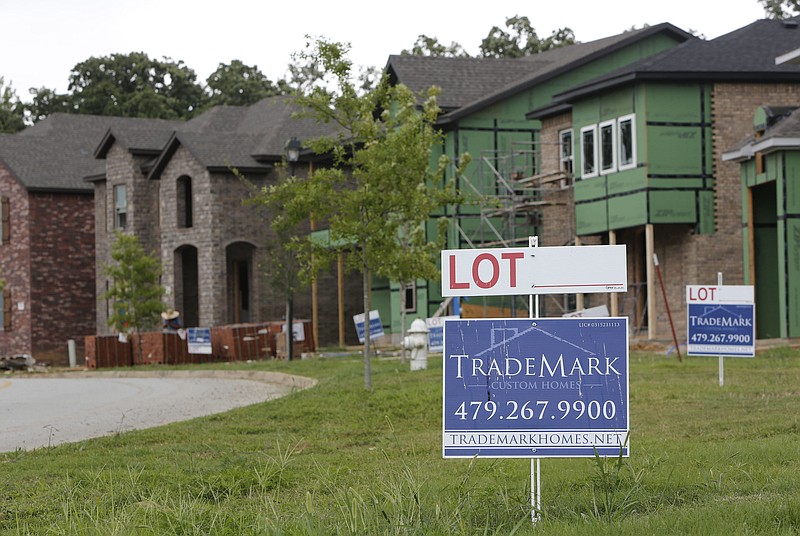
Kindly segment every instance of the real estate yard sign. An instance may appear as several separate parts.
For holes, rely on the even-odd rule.
[[[583,457],[628,455],[628,330],[627,317],[591,318],[446,320],[444,331],[443,402],[443,456],[447,458],[470,457]]]
[[[688,337],[687,352],[689,356],[717,356],[721,355],[747,357],[755,357],[755,311],[753,286],[739,285],[726,285],[710,286],[688,285],[687,290],[687,333]]]

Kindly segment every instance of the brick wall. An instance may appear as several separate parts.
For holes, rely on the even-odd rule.
[[[10,241],[0,246],[0,275],[6,282],[5,288],[10,291],[12,306],[12,324],[11,331],[4,331],[0,324],[0,356],[33,353],[31,345],[30,270],[29,201],[27,192],[5,166],[0,161],[0,196],[10,197]],[[17,304],[23,304],[23,310],[18,310]]]
[[[717,272],[722,272],[725,284],[737,285],[744,284],[744,264],[743,255],[741,181],[738,162],[722,162],[722,154],[732,148],[753,131],[753,119],[756,109],[763,105],[800,105],[800,85],[785,84],[726,83],[714,85],[712,102],[715,190],[715,218],[716,230],[713,235],[696,235],[693,230],[684,226],[655,226],[656,251],[660,262],[668,299],[679,342],[685,339],[686,325],[685,284],[717,284]],[[667,314],[660,288],[657,287],[656,306],[657,338],[671,338]]]
[[[574,217],[574,200],[571,188],[562,188],[561,182],[554,182],[543,185],[542,195],[543,201],[550,203],[541,207],[542,221],[540,236],[540,245],[547,246],[558,246],[570,244],[574,239],[575,226]],[[560,169],[560,132],[571,127],[571,113],[566,113],[543,120],[541,132],[541,172],[546,174],[556,172]],[[567,182],[562,186],[568,186]]]
[[[84,336],[94,334],[96,301],[95,297],[94,210],[93,196],[91,192],[85,194],[67,194],[33,193],[29,195],[31,227],[30,235],[31,255],[31,331],[33,354],[38,361],[68,364],[67,340],[75,339],[79,355],[83,354]]]

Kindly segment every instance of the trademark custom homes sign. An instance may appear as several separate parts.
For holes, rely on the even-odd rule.
[[[688,355],[700,356],[705,355],[721,355],[747,357],[755,357],[755,320],[754,287],[745,285],[726,285],[710,286],[688,285],[687,290],[687,334],[688,338],[687,351]]]
[[[600,319],[582,318],[446,320],[444,331],[443,400],[443,457],[448,458],[471,457],[583,457],[628,455],[628,318],[609,317]]]

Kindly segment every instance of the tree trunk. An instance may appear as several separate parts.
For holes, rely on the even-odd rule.
[[[287,361],[291,361],[293,357],[293,299],[288,296],[286,303],[286,344],[287,349],[286,351]]]
[[[365,316],[364,327],[364,335],[365,339],[363,352],[364,362],[364,379],[365,387],[368,391],[372,389],[371,378],[371,372],[370,349],[371,342],[370,337],[370,310],[371,306],[370,291],[370,277],[368,268],[363,261],[363,276],[362,280],[363,300]]]

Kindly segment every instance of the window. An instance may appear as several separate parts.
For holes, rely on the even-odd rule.
[[[405,287],[405,295],[404,312],[416,312],[417,309],[416,304],[416,282],[408,282]]]
[[[618,164],[619,170],[631,169],[637,167],[636,156],[635,117],[635,115],[628,115],[618,119]]]
[[[126,186],[122,185],[118,185],[113,187],[115,214],[115,229],[125,229],[127,222],[127,203]]]
[[[596,143],[597,125],[592,125],[581,129],[581,161],[582,178],[589,178],[597,175],[597,147]]]
[[[573,133],[572,129],[562,131],[559,133],[560,141],[560,170],[565,171],[568,175],[572,175],[573,171]]]
[[[0,196],[0,245],[7,243],[10,239],[10,201],[8,197]]]
[[[11,331],[11,320],[12,314],[10,289],[6,288],[0,291],[0,330],[5,331]]]
[[[615,120],[603,122],[599,126],[599,136],[600,174],[612,173],[616,171],[616,149]]]
[[[191,228],[193,225],[193,206],[192,179],[187,176],[182,176],[177,181],[176,185],[177,189],[176,195],[178,223],[177,224],[179,228]]]

